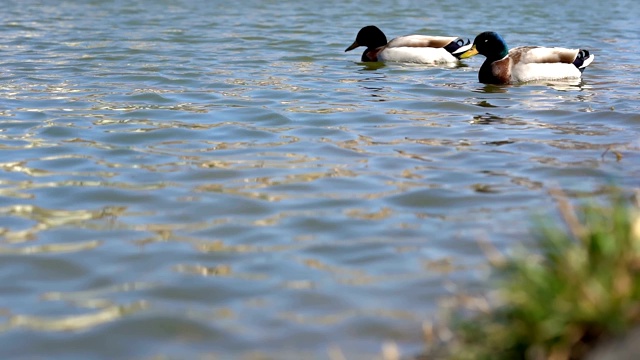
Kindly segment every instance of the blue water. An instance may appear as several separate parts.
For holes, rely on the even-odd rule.
[[[459,292],[478,292],[489,288],[486,259],[477,242],[484,239],[503,251],[532,244],[529,229],[533,214],[555,214],[549,190],[560,188],[575,202],[605,195],[613,182],[628,192],[640,186],[639,40],[635,18],[640,9],[637,1],[548,3],[505,0],[426,4],[409,1],[338,2],[284,1],[209,2],[203,1],[7,1],[0,15],[0,352],[3,358],[111,359],[115,358],[314,359],[370,359],[380,354],[383,343],[394,342],[407,357],[422,350],[422,323],[435,317],[448,297]],[[597,57],[580,82],[488,87],[476,81],[482,57],[472,58],[454,69],[401,64],[374,66],[359,63],[360,51],[343,53],[361,26],[375,23],[391,37],[412,33],[470,37],[486,29],[500,32],[510,46],[539,45],[588,48]]]

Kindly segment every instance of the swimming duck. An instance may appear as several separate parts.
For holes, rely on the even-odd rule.
[[[588,50],[578,49],[570,49],[554,47],[524,46],[509,50],[503,38],[495,32],[483,32],[475,38],[473,44],[463,46],[454,51],[454,55],[458,56],[463,59],[479,54],[484,55],[486,59],[479,70],[479,82],[490,84],[503,84],[533,81],[542,81],[568,79],[579,79],[584,69],[593,61],[595,56],[590,54]]]
[[[403,36],[395,38],[388,42],[384,33],[377,26],[365,26],[358,33],[355,42],[344,51],[347,52],[361,46],[365,46],[368,48],[362,53],[361,62],[389,61],[400,62],[435,64],[441,64],[458,62],[458,58],[451,54],[463,45],[470,44],[469,39],[465,44],[463,39],[456,37],[412,35]]]

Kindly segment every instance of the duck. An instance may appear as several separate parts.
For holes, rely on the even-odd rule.
[[[580,79],[585,68],[593,62],[595,56],[585,49],[571,49],[556,47],[528,46],[516,47],[510,50],[502,37],[494,31],[486,31],[477,35],[472,44],[468,44],[460,47],[454,51],[454,55],[464,59],[480,54],[485,56],[486,58],[479,71],[478,76],[479,82],[487,84],[508,84],[538,81]]]
[[[429,64],[451,64],[456,63],[460,60],[452,53],[461,47],[470,44],[469,39],[465,44],[464,40],[458,37],[442,36],[408,35],[395,38],[388,42],[384,33],[376,26],[370,25],[362,28],[358,33],[354,42],[344,51],[347,52],[361,46],[366,47],[361,57],[361,62],[399,62]]]

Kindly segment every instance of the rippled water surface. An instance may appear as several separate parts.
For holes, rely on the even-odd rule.
[[[459,289],[472,291],[486,287],[486,260],[476,241],[484,239],[505,250],[527,241],[531,215],[551,210],[554,203],[547,191],[559,187],[576,200],[602,193],[611,182],[630,189],[640,186],[639,43],[636,20],[640,10],[638,1],[594,2],[451,1],[426,5],[416,1],[151,1],[14,1],[5,2],[0,18],[0,352],[3,358],[246,358],[273,359],[330,358],[369,359],[380,352],[381,344],[393,340],[404,354],[418,354],[422,345],[421,323],[438,312],[438,301]],[[397,64],[370,67],[358,62],[360,51],[343,53],[361,26],[376,23],[391,37],[411,33],[469,37],[488,29],[500,32],[511,46],[536,44],[588,48],[597,56],[579,84],[530,84],[518,86],[487,86],[477,83],[477,71],[483,59],[476,56],[455,69]]]

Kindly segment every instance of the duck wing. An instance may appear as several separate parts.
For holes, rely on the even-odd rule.
[[[579,49],[570,49],[555,47],[522,46],[524,47],[517,47],[509,51],[509,57],[513,60],[514,64],[522,63],[523,64],[546,63],[561,63],[572,64],[578,56],[581,50]]]
[[[402,47],[424,47],[441,48],[446,46],[450,43],[458,39],[458,37],[437,36],[417,35],[406,35],[408,36],[403,36],[392,39],[385,47],[389,48]]]
[[[522,82],[544,80],[555,80],[573,78],[580,78],[583,70],[587,66],[593,61],[594,56],[589,54],[588,50],[559,48],[557,47],[518,47],[511,50],[508,56],[505,60],[509,60],[510,76],[512,82]]]

